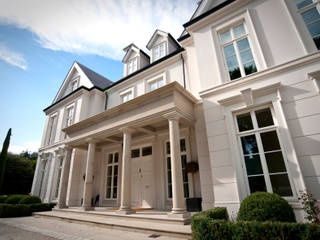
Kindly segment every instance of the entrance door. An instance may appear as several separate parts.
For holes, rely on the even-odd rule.
[[[152,161],[152,156],[153,155],[134,157],[131,160],[131,190],[132,206],[139,208],[153,208],[154,204],[154,179]]]

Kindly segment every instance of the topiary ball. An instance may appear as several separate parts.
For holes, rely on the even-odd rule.
[[[261,192],[257,192],[250,195],[242,201],[238,214],[237,221],[270,221],[291,222],[296,222],[295,216],[292,208],[285,199],[278,195],[273,193]]]

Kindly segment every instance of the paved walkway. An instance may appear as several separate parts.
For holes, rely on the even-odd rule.
[[[98,227],[84,224],[72,223],[51,219],[40,218],[32,216],[33,217],[9,218],[0,218],[0,240],[66,240],[136,240],[152,239],[163,240],[180,240],[183,238],[178,238],[163,236],[156,236],[152,237],[151,234],[145,233],[121,231],[121,230]]]

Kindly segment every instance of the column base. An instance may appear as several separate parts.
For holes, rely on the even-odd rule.
[[[135,211],[130,208],[121,209],[120,207],[120,210],[119,210],[115,213],[120,214],[127,215],[137,213]]]
[[[84,211],[87,211],[94,210],[94,207],[90,206],[82,206],[82,210]]]
[[[171,211],[172,212],[168,213],[168,217],[170,218],[174,218],[187,219],[191,217],[191,213],[190,212],[186,212],[185,209],[183,212]]]

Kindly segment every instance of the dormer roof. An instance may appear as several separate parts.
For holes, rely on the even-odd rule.
[[[146,46],[149,51],[153,46],[159,36],[165,37],[171,40],[177,47],[177,48],[181,48],[180,47],[179,43],[175,40],[171,34],[158,29],[153,33],[153,34],[151,38]]]

